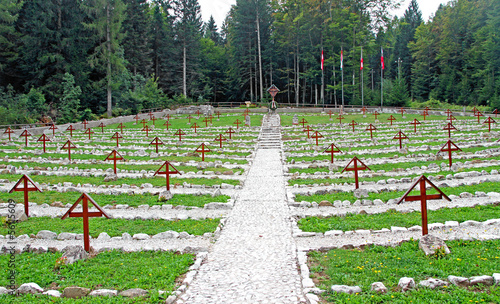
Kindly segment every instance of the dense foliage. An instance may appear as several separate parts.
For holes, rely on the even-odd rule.
[[[270,100],[266,90],[274,83],[281,89],[277,102],[293,104],[382,105],[395,106],[410,105],[410,101],[488,106],[492,109],[500,106],[500,2],[495,0],[457,0],[439,8],[431,20],[423,22],[416,0],[412,0],[403,17],[390,19],[389,11],[397,4],[397,0],[237,0],[220,30],[212,18],[204,25],[201,19],[199,2],[193,0],[1,0],[0,5],[0,124],[30,123],[48,116],[59,122],[74,121],[94,115],[115,115],[133,113],[146,109],[193,102],[259,102]],[[385,69],[381,72],[381,48],[384,52]],[[341,50],[343,54],[343,69],[339,69]],[[323,70],[320,65],[322,51],[325,57]],[[361,52],[365,66],[360,70]]]

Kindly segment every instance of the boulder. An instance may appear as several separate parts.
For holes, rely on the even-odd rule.
[[[28,220],[28,218],[24,211],[24,209],[20,210],[21,209],[17,210],[16,209],[15,216],[14,220],[18,222],[23,222]]]
[[[142,233],[137,233],[139,234],[134,234],[132,237],[132,239],[137,240],[146,240],[150,239],[150,236],[148,234]]]
[[[362,292],[361,288],[358,286],[337,285],[336,285],[332,285],[331,288],[332,292],[341,293],[353,294]]]
[[[159,193],[159,195],[158,200],[162,202],[165,201],[167,201],[173,198],[173,194],[169,191],[163,191]]]
[[[62,232],[64,233],[60,233],[57,238],[59,240],[75,240],[76,238],[76,234],[74,233]]]
[[[495,281],[495,285],[500,285],[500,273],[495,273],[491,276],[493,277]]]
[[[462,287],[466,287],[469,286],[469,279],[464,277],[460,277],[451,275],[449,276],[448,277],[448,281],[454,285]]]
[[[355,189],[353,192],[354,196],[357,198],[369,197],[368,196],[368,190],[364,189]]]
[[[111,239],[111,237],[105,232],[101,232],[97,238],[97,240],[106,241]]]
[[[204,209],[211,210],[219,210],[232,209],[232,205],[227,203],[213,202],[214,203],[209,203],[204,205]]]
[[[448,282],[441,280],[432,278],[428,278],[430,279],[420,281],[419,284],[421,286],[428,287],[426,288],[434,289],[438,287],[448,286]]]
[[[222,194],[220,190],[221,189],[217,189],[212,193],[211,197],[215,197],[223,195]]]
[[[469,286],[481,285],[490,286],[494,285],[495,281],[495,280],[492,276],[484,275],[482,276],[474,276],[470,278],[469,279]]]
[[[50,206],[55,207],[63,208],[65,207],[63,203],[59,201],[56,201],[52,203],[51,202]]]
[[[9,293],[9,289],[8,289],[4,287],[0,287],[0,295],[7,294]]]
[[[42,293],[43,291],[43,290],[38,284],[34,283],[26,283],[19,286],[19,287],[16,291],[17,294],[35,294]]]
[[[413,278],[405,277],[404,277],[400,279],[398,283],[398,286],[403,292],[414,288],[415,286],[415,282]]]
[[[95,290],[91,292],[90,292],[89,296],[106,296],[110,297],[117,296],[118,292],[116,290],[104,289],[97,289],[99,290]]]
[[[122,291],[118,294],[121,296],[133,298],[131,297],[144,297],[148,295],[148,291],[143,289],[137,288],[132,288],[134,289],[130,289]]]
[[[61,293],[57,290],[49,290],[41,294],[46,295],[54,297],[59,298],[61,297]]]
[[[47,230],[42,230],[38,232],[36,236],[37,239],[47,239],[52,240],[57,238],[57,233]]]
[[[332,206],[332,203],[326,200],[324,200],[320,202],[319,205],[320,206],[324,207],[326,206],[330,207],[328,206]]]
[[[374,291],[380,294],[384,294],[388,291],[384,284],[381,282],[375,282],[371,284],[371,291]]]
[[[65,259],[65,263],[67,264],[71,264],[79,260],[82,260],[87,258],[88,257],[88,253],[86,252],[82,246],[74,245],[76,246],[68,246],[66,247],[61,251],[62,253],[61,259]]]
[[[67,287],[63,290],[62,297],[65,298],[81,298],[86,296],[90,293],[90,289],[76,286],[70,286],[72,287]]]
[[[180,234],[178,232],[174,231],[167,231],[156,234],[151,238],[155,239],[165,239],[178,238]]]
[[[419,244],[419,248],[423,250],[426,255],[432,255],[436,253],[436,250],[443,250],[443,249],[440,248],[444,248],[444,253],[448,254],[451,252],[443,240],[435,236],[428,234],[427,234],[420,239]]]

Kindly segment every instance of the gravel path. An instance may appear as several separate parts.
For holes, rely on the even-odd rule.
[[[297,267],[296,245],[292,235],[290,211],[286,203],[286,193],[280,149],[259,149],[248,175],[247,180],[219,238],[193,282],[184,295],[176,303],[218,303],[306,303],[301,288],[301,279]],[[262,128],[279,124],[279,117],[265,117]]]

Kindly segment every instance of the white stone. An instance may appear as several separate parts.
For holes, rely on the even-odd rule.
[[[380,294],[384,294],[388,291],[384,284],[381,282],[375,282],[371,284],[371,291],[374,291]]]
[[[332,292],[341,293],[353,294],[360,293],[362,292],[361,288],[358,286],[336,285],[332,285],[331,288]]]
[[[500,285],[500,273],[495,273],[491,276],[493,277],[495,281],[495,285]]]
[[[91,292],[90,292],[89,296],[106,296],[110,297],[117,296],[118,292],[117,290],[105,289],[97,289],[99,290],[94,290]]]
[[[44,292],[41,294],[51,296],[53,297],[60,298],[62,293],[57,290],[49,290]]]
[[[57,238],[57,233],[47,230],[42,230],[38,232],[36,236],[37,239],[45,239],[52,240]]]
[[[413,278],[405,277],[404,277],[400,279],[398,283],[398,286],[403,292],[414,288],[415,286],[415,282]]]
[[[97,238],[97,240],[104,241],[110,240],[112,238],[105,232],[101,232]]]
[[[166,239],[177,238],[179,237],[179,233],[175,231],[167,231],[156,234],[151,238],[155,239]]]
[[[150,236],[146,234],[142,233],[137,233],[139,234],[134,234],[132,237],[132,239],[137,240],[146,240],[150,239]]]
[[[428,278],[430,279],[420,281],[419,284],[421,286],[427,287],[431,289],[434,289],[438,287],[448,286],[448,282],[441,280],[432,278]]]
[[[25,283],[20,286],[19,287],[16,291],[17,294],[34,294],[41,293],[43,292],[43,288],[41,288],[38,284],[34,283]]]
[[[469,278],[469,284],[470,286],[479,285],[491,286],[494,285],[495,281],[495,279],[491,276],[483,275],[481,276],[474,276]]]

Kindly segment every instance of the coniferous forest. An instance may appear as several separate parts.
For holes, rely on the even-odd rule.
[[[418,102],[436,105],[443,103],[459,106],[482,105],[492,109],[500,107],[500,0],[455,0],[439,8],[428,22],[423,21],[417,0],[412,1],[401,18],[390,16],[391,9],[398,4],[396,0],[238,0],[228,14],[222,27],[218,28],[212,17],[208,23],[202,23],[199,2],[192,0],[0,0],[0,124],[30,123],[50,118],[59,123],[136,113],[145,109],[196,103],[218,103],[268,102],[270,97],[266,90],[274,83],[281,91],[276,100],[282,105],[359,105],[410,106]]]

